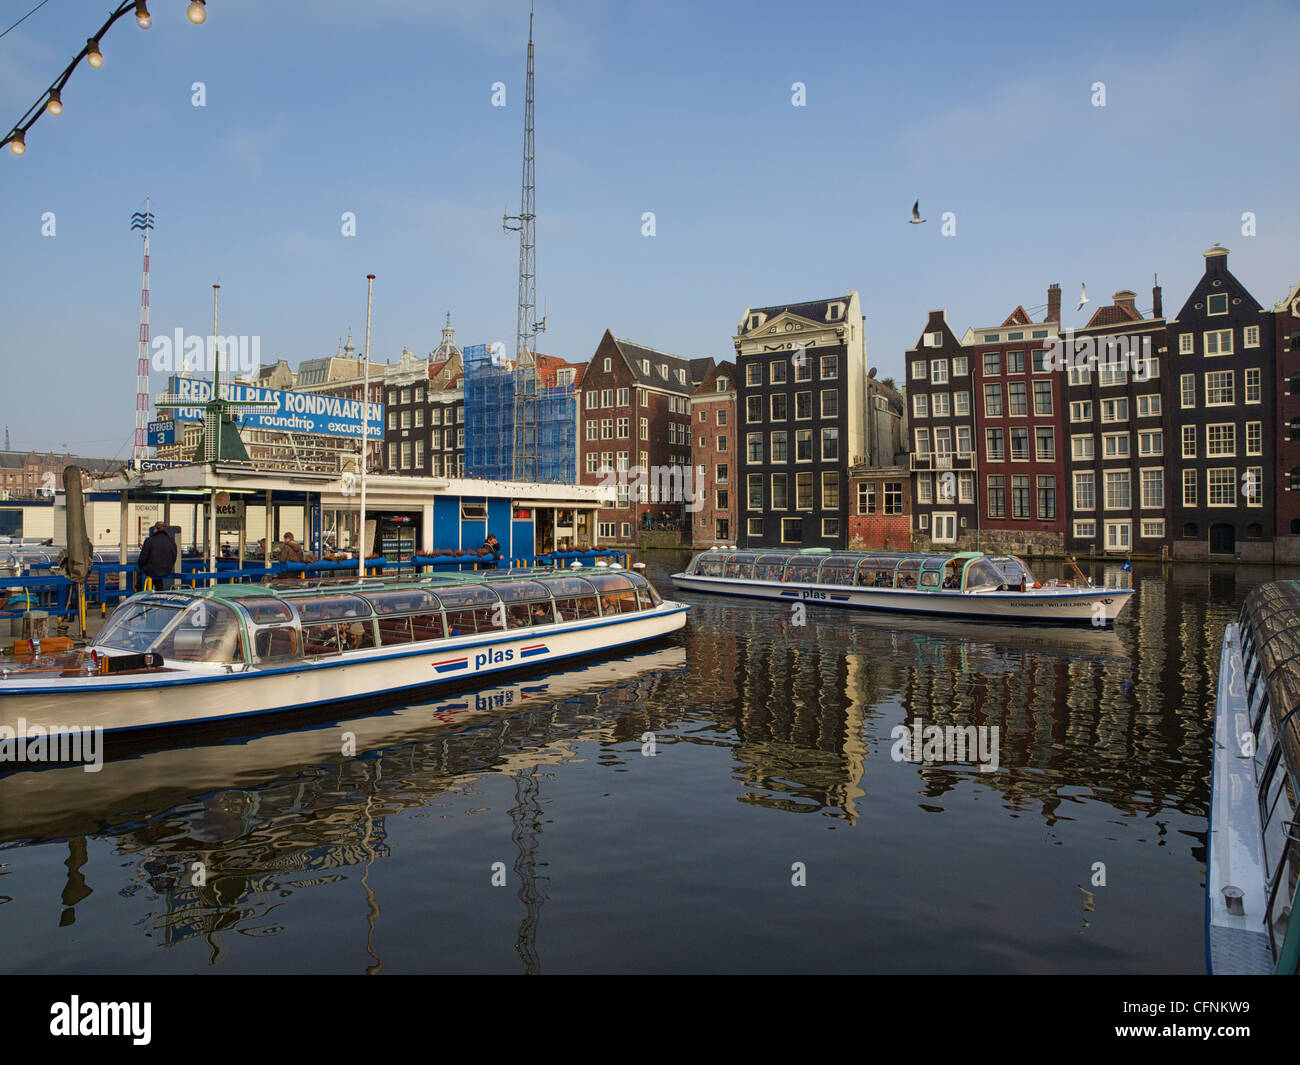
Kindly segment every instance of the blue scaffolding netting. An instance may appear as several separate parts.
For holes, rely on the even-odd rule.
[[[521,379],[513,364],[487,345],[467,345],[463,350],[465,400],[466,473],[469,477],[496,480],[513,480],[515,468],[515,406]],[[537,482],[542,483],[575,484],[577,471],[576,440],[577,406],[573,386],[565,385],[536,388],[537,424]]]

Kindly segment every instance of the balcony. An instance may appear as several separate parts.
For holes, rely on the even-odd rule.
[[[921,454],[913,452],[910,456],[910,470],[917,471],[974,470],[974,458],[973,453],[951,453],[953,452]]]

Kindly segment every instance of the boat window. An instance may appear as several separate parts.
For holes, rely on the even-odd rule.
[[[723,554],[712,552],[705,552],[696,558],[692,572],[704,576],[711,576],[715,577],[722,576],[724,560]]]
[[[1009,556],[999,556],[989,560],[998,570],[1002,575],[1003,579],[1002,583],[1019,586],[1024,579],[1026,584],[1031,586],[1035,583],[1035,579],[1025,565],[1017,558]]]
[[[740,579],[747,580],[752,579],[754,563],[756,556],[750,552],[743,554],[732,554],[727,557],[723,570],[723,576],[730,579]]]
[[[783,575],[786,557],[782,555],[760,555],[755,565],[754,580],[780,581]]]
[[[920,575],[919,585],[923,588],[938,588],[940,585],[940,573],[936,571],[927,569],[923,569]]]
[[[589,595],[594,594],[594,586],[582,578],[565,576],[547,578],[540,581],[555,597],[569,597],[577,595]]]
[[[988,559],[976,559],[967,566],[965,574],[965,585],[967,591],[996,589],[1004,583],[1001,572]]]
[[[299,632],[294,626],[275,626],[259,629],[254,636],[254,657],[257,662],[268,662],[290,658],[297,658],[300,654]]]
[[[167,658],[192,662],[216,662],[223,663],[242,662],[244,658],[240,637],[240,625],[234,611],[221,603],[199,599],[185,610],[180,619],[151,649]]]
[[[613,575],[592,575],[589,579],[598,591],[602,616],[635,612],[639,609],[636,591],[631,580],[623,574]]]
[[[631,580],[636,589],[641,610],[647,610],[658,606],[662,603],[662,599],[647,579],[638,574],[628,572],[626,576]]]
[[[896,587],[903,588],[916,589],[918,575],[923,559],[916,557],[905,557],[898,563],[896,575]]]
[[[846,556],[830,556],[823,561],[818,578],[818,583],[841,585],[852,585],[854,578],[854,571],[859,561],[858,557]]]
[[[339,626],[336,621],[311,625],[304,625],[302,629],[303,655],[308,656],[316,656],[341,653]]]
[[[149,649],[166,627],[176,619],[180,611],[180,604],[172,605],[144,601],[123,604],[109,619],[104,628],[94,642],[99,646],[135,652],[143,652]]]
[[[438,611],[441,606],[439,598],[430,591],[422,588],[407,588],[377,591],[366,591],[363,596],[372,606],[376,614],[404,614],[420,612]]]
[[[815,582],[817,570],[823,559],[819,556],[796,556],[788,559],[785,569],[783,580],[790,582],[810,583]]]
[[[237,602],[237,606],[246,612],[254,624],[272,624],[292,621],[295,613],[288,604],[276,598],[268,597],[258,598],[240,598]]]
[[[381,646],[388,646],[404,643],[408,643],[413,640],[412,629],[412,620],[410,616],[398,616],[386,615],[380,617],[377,622]]]
[[[304,625],[331,620],[370,618],[371,614],[370,605],[364,600],[355,596],[333,595],[308,597],[295,597],[292,602],[301,620]]]

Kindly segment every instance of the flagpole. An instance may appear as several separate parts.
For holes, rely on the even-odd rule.
[[[368,392],[369,377],[368,373],[373,289],[374,274],[367,275],[368,285],[367,308],[365,342],[363,354],[363,394],[362,398],[363,416],[360,459],[361,475],[358,567],[359,577],[364,579],[366,558],[365,545],[367,467],[369,397]]]

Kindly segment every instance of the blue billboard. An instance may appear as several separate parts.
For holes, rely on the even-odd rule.
[[[357,438],[362,432],[363,406],[361,401],[328,395],[275,390],[235,383],[223,385],[223,398],[234,401],[258,403],[266,409],[235,409],[235,418],[240,426],[246,428]],[[171,417],[180,421],[203,421],[203,406],[212,398],[211,381],[186,378],[171,378],[169,384],[169,399],[194,402],[195,406],[170,408]],[[383,439],[383,404],[369,403],[367,439]]]

